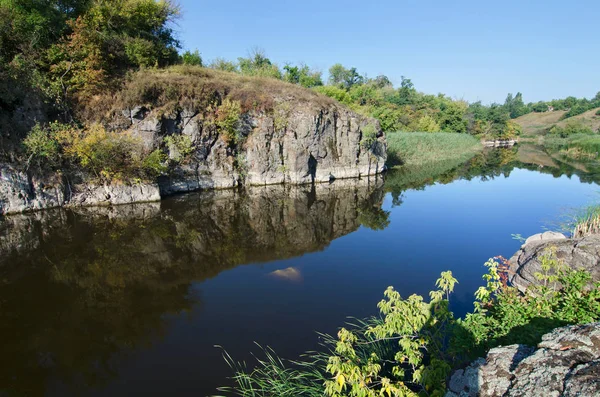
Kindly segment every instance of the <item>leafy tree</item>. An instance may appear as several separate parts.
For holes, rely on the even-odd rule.
[[[203,66],[203,63],[202,58],[198,50],[197,49],[193,52],[192,52],[188,50],[182,54],[181,59],[182,64],[186,65]]]

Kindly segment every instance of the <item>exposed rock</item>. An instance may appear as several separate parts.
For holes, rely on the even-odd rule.
[[[136,184],[115,184],[107,185],[85,184],[75,185],[73,193],[68,200],[68,205],[73,206],[119,205],[120,204],[127,204],[139,202],[146,202],[159,201],[161,197],[157,184],[139,183]]]
[[[133,135],[141,138],[148,151],[160,146],[165,135],[182,134],[190,138],[194,147],[194,152],[189,160],[172,171],[169,177],[161,179],[160,183],[162,195],[199,189],[232,187],[239,184],[262,185],[286,183],[299,184],[330,181],[334,179],[361,177],[380,173],[385,169],[386,151],[385,139],[377,121],[360,116],[347,109],[335,105],[319,106],[303,103],[296,106],[287,116],[285,127],[276,130],[274,116],[264,112],[250,112],[243,115],[238,131],[245,142],[234,150],[220,135],[213,123],[204,122],[203,115],[185,108],[168,115],[151,112],[144,113],[139,105],[130,111],[132,115],[129,128]],[[376,126],[377,136],[373,143],[368,147],[361,143],[363,139],[363,129],[369,124]]]
[[[49,175],[43,178],[37,176],[4,164],[0,164],[0,214],[15,213],[31,210],[56,207],[63,205],[65,203],[64,188],[61,177],[56,174]]]
[[[526,246],[532,244],[536,244],[541,242],[545,242],[555,240],[567,239],[565,238],[567,237],[560,233],[551,231],[547,231],[547,232],[535,234],[527,238],[523,246]]]
[[[109,129],[128,130],[134,136],[139,138],[148,152],[165,146],[163,142],[166,136],[180,134],[187,136],[193,145],[193,151],[185,160],[156,181],[143,184],[127,184],[97,185],[88,178],[83,178],[75,171],[77,183],[64,183],[61,175],[54,174],[40,179],[14,167],[0,164],[0,215],[67,205],[104,205],[154,201],[171,194],[202,189],[231,188],[239,185],[300,184],[331,181],[335,179],[364,177],[380,173],[385,170],[386,150],[385,138],[376,120],[366,118],[335,104],[315,104],[302,102],[286,115],[285,126],[277,126],[273,114],[263,111],[252,111],[242,115],[238,131],[240,142],[234,147],[223,138],[213,122],[206,122],[201,113],[185,107],[166,113],[139,105],[113,113],[110,119],[102,121]],[[363,129],[368,125],[375,127],[376,137],[369,137],[368,146],[363,139]],[[178,159],[182,156],[174,145],[167,145],[170,159]]]
[[[600,280],[600,235],[593,235],[577,239],[568,239],[560,233],[546,232],[546,233],[535,235],[527,239],[525,243],[521,248],[510,260],[511,274],[510,281],[514,285],[521,291],[525,291],[530,284],[536,282],[534,274],[542,271],[541,266],[541,257],[547,253],[549,249],[554,250],[558,259],[565,265],[569,266],[574,269],[583,269],[590,272],[594,281]]]
[[[513,345],[491,349],[486,358],[477,360],[465,369],[456,371],[451,377],[446,397],[504,396],[508,397],[527,396],[593,396],[600,395],[600,322],[592,324],[559,328],[543,336],[542,341],[536,349],[521,345]]]
[[[129,203],[157,201],[161,199],[158,185],[146,183],[99,185],[81,180],[74,184],[64,182],[62,176],[57,173],[47,174],[42,177],[37,174],[18,170],[14,167],[0,164],[0,215],[65,206],[84,206],[125,204]]]

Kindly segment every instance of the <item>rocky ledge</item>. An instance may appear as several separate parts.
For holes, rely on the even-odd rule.
[[[523,345],[514,345],[495,348],[489,351],[485,359],[481,358],[472,363],[469,367],[456,371],[451,377],[446,397],[504,396],[508,397],[555,396],[600,396],[600,322],[584,325],[559,328],[544,336],[536,348]]]

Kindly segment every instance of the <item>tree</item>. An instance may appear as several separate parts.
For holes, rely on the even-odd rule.
[[[181,59],[182,64],[186,65],[203,66],[203,62],[200,54],[198,50],[196,49],[193,53],[188,50],[182,54]]]

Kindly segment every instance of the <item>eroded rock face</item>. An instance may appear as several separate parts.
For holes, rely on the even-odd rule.
[[[568,239],[560,233],[547,232],[542,234],[533,236],[527,239],[525,243],[517,253],[510,259],[511,271],[511,276],[510,281],[514,285],[521,291],[525,291],[530,284],[537,281],[534,274],[542,271],[541,266],[541,257],[551,250],[555,252],[557,257],[562,263],[575,269],[583,269],[590,272],[594,281],[600,280],[600,235],[593,235],[578,239]]]
[[[491,349],[485,359],[479,359],[463,370],[458,370],[452,375],[446,397],[504,396],[508,397],[543,396],[600,396],[600,322],[591,324],[559,328],[544,336],[537,349],[522,345],[513,345]]]
[[[59,173],[52,173],[41,176],[34,172],[25,172],[12,166],[0,164],[0,215],[65,206],[84,206],[111,205],[157,201],[161,198],[157,183],[146,183],[99,185],[79,178],[76,183],[67,182]]]
[[[183,109],[169,115],[157,115],[139,105],[122,113],[132,115],[118,123],[113,122],[107,124],[129,129],[133,135],[141,138],[148,150],[160,147],[165,136],[180,134],[189,137],[195,148],[190,160],[173,170],[169,177],[160,179],[161,191],[164,195],[201,189],[234,187],[239,184],[252,185],[264,185],[285,183],[298,184],[317,182],[326,182],[336,179],[360,177],[381,173],[385,170],[386,150],[385,138],[376,120],[368,119],[336,105],[318,106],[302,103],[291,110],[282,124],[278,126],[272,115],[262,112],[251,112],[243,115],[239,130],[243,143],[233,149],[220,134],[213,123],[204,120],[203,115],[188,109]],[[364,141],[363,129],[369,124],[376,127],[376,136],[368,146]]]
[[[187,159],[154,182],[127,184],[99,185],[80,175],[75,175],[76,183],[68,182],[59,174],[36,177],[15,167],[0,164],[0,215],[67,205],[76,206],[110,205],[154,201],[171,194],[206,189],[232,188],[238,185],[303,184],[374,175],[384,171],[386,156],[385,138],[376,120],[366,118],[335,104],[323,105],[300,103],[287,114],[284,121],[277,122],[271,113],[254,111],[243,115],[238,130],[240,144],[233,145],[221,136],[214,123],[206,121],[200,113],[184,108],[167,115],[139,106],[123,110],[103,122],[109,129],[126,130],[140,139],[147,151],[164,147],[172,158],[179,156],[176,147],[165,147],[164,138],[171,135],[185,135],[192,141],[193,151]],[[375,135],[365,139],[363,131],[367,125],[375,129]]]
[[[0,214],[15,213],[32,210],[62,206],[65,202],[64,187],[61,177],[56,174],[44,176],[43,178],[33,175],[9,165],[0,164]]]

